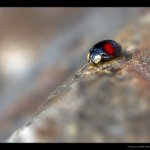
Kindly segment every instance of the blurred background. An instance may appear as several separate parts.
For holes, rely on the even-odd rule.
[[[44,8],[0,8],[0,141],[6,140],[14,130],[23,125],[31,116],[43,102],[52,91],[59,85],[86,63],[86,53],[92,45],[101,40],[108,39],[112,39],[117,36],[120,32],[129,22],[134,20],[139,15],[147,9],[145,8],[135,8],[130,7],[122,8],[79,8],[50,8]]]

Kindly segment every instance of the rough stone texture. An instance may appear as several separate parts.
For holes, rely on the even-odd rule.
[[[14,132],[6,142],[150,142],[150,91],[149,93],[150,85],[150,29],[149,31],[150,23],[150,12],[147,13],[136,20],[135,20],[126,28],[122,32],[115,40],[122,44],[124,51],[121,57],[112,60],[101,64],[97,67],[94,67],[88,64],[75,73],[71,78],[60,86],[53,92],[49,96],[48,98],[26,125]]]

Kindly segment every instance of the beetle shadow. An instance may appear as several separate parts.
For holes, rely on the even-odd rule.
[[[131,59],[132,57],[132,53],[128,51],[123,50],[122,55],[121,53],[121,57],[124,57],[127,61]]]

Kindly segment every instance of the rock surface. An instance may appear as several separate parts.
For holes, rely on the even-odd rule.
[[[150,23],[150,12],[148,12],[136,20],[123,30],[122,32],[115,40],[121,44],[124,51],[121,57],[102,63],[98,67],[94,67],[88,64],[83,67],[79,70],[67,81],[60,86],[53,92],[52,92],[44,103],[37,112],[26,125],[13,133],[7,141],[8,142],[150,142],[150,91],[149,93],[150,85],[150,29],[149,31]]]

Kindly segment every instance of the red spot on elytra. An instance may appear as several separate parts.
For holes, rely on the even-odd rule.
[[[105,43],[104,45],[104,49],[106,53],[110,55],[114,55],[115,54],[115,50],[111,43]]]

